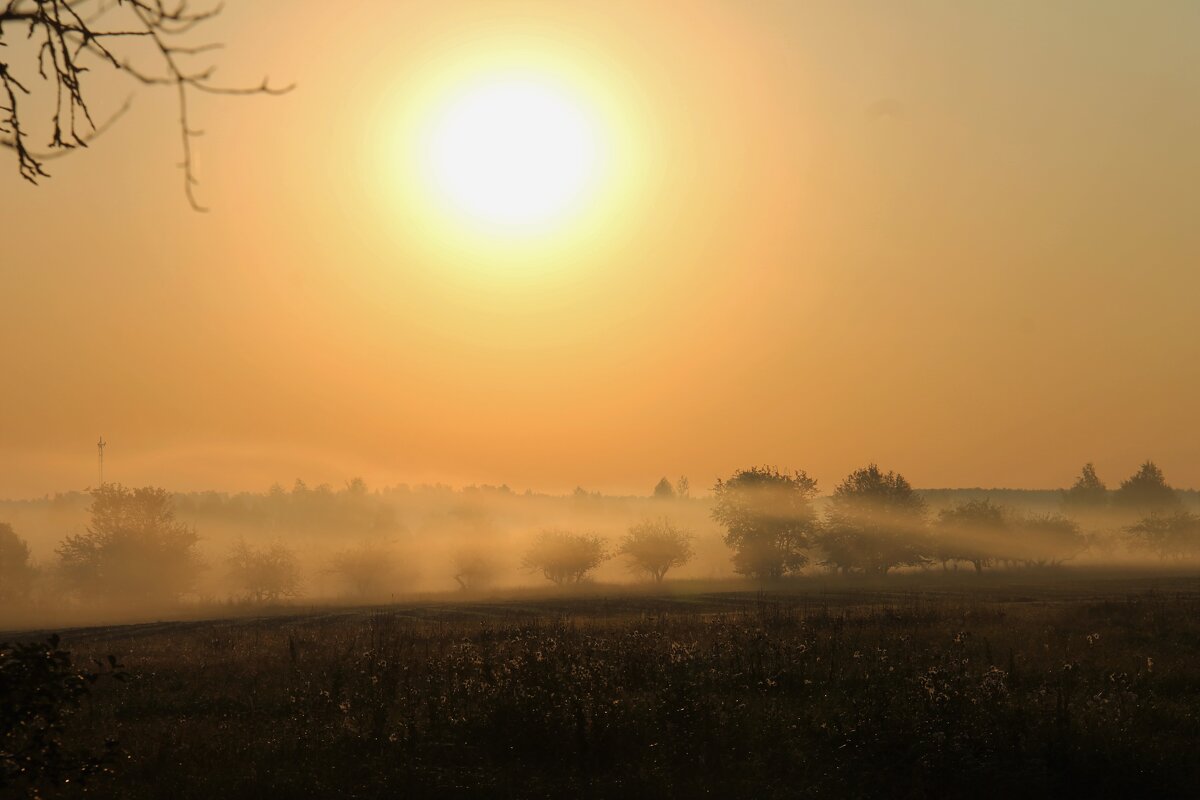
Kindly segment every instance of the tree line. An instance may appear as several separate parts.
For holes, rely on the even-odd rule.
[[[725,528],[724,542],[734,551],[733,560],[736,572],[759,579],[775,579],[800,572],[814,562],[839,573],[885,575],[896,568],[967,564],[977,572],[999,564],[1033,566],[1058,565],[1084,552],[1091,544],[1078,519],[1115,509],[1134,514],[1139,520],[1122,528],[1129,545],[1167,557],[1182,557],[1200,554],[1200,516],[1183,510],[1177,493],[1168,485],[1160,468],[1148,460],[1113,493],[1100,481],[1092,464],[1085,465],[1077,482],[1061,494],[1065,513],[1030,513],[1010,511],[986,498],[957,503],[931,514],[924,499],[903,476],[872,464],[854,471],[835,487],[823,515],[816,509],[817,482],[802,471],[787,473],[769,466],[743,469],[715,485],[712,517]]]
[[[820,567],[833,573],[884,576],[899,568],[965,568],[979,572],[999,566],[1054,566],[1075,558],[1095,543],[1082,525],[1102,514],[1125,514],[1121,533],[1127,545],[1167,560],[1200,555],[1200,515],[1187,511],[1154,462],[1147,462],[1115,490],[1109,490],[1089,463],[1072,486],[1062,492],[1062,512],[1034,513],[1012,510],[981,497],[932,511],[904,476],[871,464],[850,473],[834,488],[823,508],[817,503],[818,483],[803,471],[786,472],[769,466],[741,469],[714,484],[710,517],[721,526],[736,573],[768,582]],[[202,565],[196,551],[198,531],[176,517],[175,497],[162,488],[106,484],[91,492],[90,521],[83,533],[67,535],[57,547],[53,573],[56,590],[85,602],[100,601],[135,606],[162,604],[195,592]],[[584,582],[604,561],[621,557],[630,571],[656,583],[694,558],[694,533],[664,515],[631,524],[621,540],[610,543],[596,533],[555,528],[536,532],[522,556],[521,567],[559,586]],[[220,565],[240,598],[253,602],[274,602],[301,595],[303,588],[295,552],[281,541],[256,545],[239,538]],[[336,552],[323,567],[352,594],[367,597],[392,590],[400,572],[396,554],[380,539]],[[9,524],[0,523],[0,602],[15,603],[28,596],[37,574],[28,546]],[[287,496],[276,490],[267,500],[274,508],[316,506],[349,510],[359,524],[392,526],[390,515],[365,502],[366,489],[359,481],[333,499],[301,487]],[[450,576],[463,591],[485,589],[499,573],[498,554],[480,546],[456,553]],[[686,480],[674,486],[664,479],[653,492],[657,498],[687,496]]]

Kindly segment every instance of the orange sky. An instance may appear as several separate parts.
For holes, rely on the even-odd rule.
[[[191,213],[181,194],[172,97],[94,75],[96,96],[111,109],[136,90],[134,109],[86,153],[49,164],[53,177],[37,189],[22,184],[12,161],[0,162],[0,378],[0,496],[23,496],[93,484],[96,436],[108,439],[108,479],[178,488],[264,488],[274,480],[506,482],[518,489],[648,491],[660,475],[688,474],[695,488],[754,462],[806,469],[828,490],[847,471],[874,459],[922,486],[1062,486],[1090,459],[1112,485],[1153,457],[1176,485],[1200,485],[1200,332],[1194,310],[1200,291],[1200,7],[1193,3],[500,3],[360,3],[348,14],[305,0],[233,3],[211,33],[229,45],[218,57],[226,81],[256,83],[264,72],[299,88],[284,98],[203,98],[197,101],[199,194],[212,213]],[[415,100],[444,72],[498,50],[533,52],[580,76],[599,94],[625,138],[622,194],[590,227],[509,253],[466,231],[433,233],[396,159]]]

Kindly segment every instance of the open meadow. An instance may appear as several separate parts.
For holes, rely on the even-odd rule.
[[[70,630],[60,642],[80,666],[113,655],[123,676],[100,676],[79,712],[66,720],[66,750],[102,756],[104,766],[84,782],[89,796],[130,798],[375,797],[1012,797],[1190,797],[1200,773],[1194,754],[1200,742],[1200,578],[1182,573],[1056,572],[1040,576],[897,576],[887,581],[801,580],[767,591],[680,583],[653,594],[597,585],[566,596],[528,595],[354,609],[283,610],[266,616]]]

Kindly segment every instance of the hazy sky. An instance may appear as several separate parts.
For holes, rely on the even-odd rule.
[[[660,475],[688,474],[695,488],[755,462],[809,470],[827,490],[848,470],[873,460],[923,486],[1064,486],[1089,459],[1111,485],[1153,457],[1176,485],[1200,485],[1200,329],[1195,312],[1200,286],[1200,4],[1192,2],[822,3],[444,3],[358,2],[341,12],[308,0],[233,2],[210,34],[229,46],[216,57],[225,81],[256,83],[264,73],[299,87],[287,97],[197,99],[199,194],[212,213],[191,213],[181,193],[173,97],[93,74],[98,109],[114,108],[135,91],[134,109],[86,153],[49,164],[53,179],[36,189],[20,182],[13,160],[0,161],[0,456],[0,496],[21,496],[94,484],[96,436],[108,439],[108,479],[178,488],[264,488],[273,481],[485,482],[547,490],[648,491]],[[484,69],[507,58],[528,58],[568,77],[602,114],[613,138],[613,193],[586,222],[520,246],[494,242],[451,219],[435,225],[403,154],[426,101],[454,70]]]

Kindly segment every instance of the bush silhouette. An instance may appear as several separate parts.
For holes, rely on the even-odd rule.
[[[1135,547],[1148,550],[1163,558],[1179,559],[1200,554],[1200,515],[1184,511],[1172,513],[1155,512],[1133,525],[1126,527],[1125,531]]]
[[[281,543],[277,542],[265,547],[257,547],[247,544],[244,539],[239,539],[227,560],[231,579],[246,598],[254,602],[275,602],[283,599],[297,596],[300,591],[299,571],[294,553]]]
[[[80,712],[93,684],[105,674],[124,681],[126,677],[113,657],[97,672],[79,669],[74,664],[70,653],[60,649],[58,636],[54,634],[48,640],[0,645],[0,797],[48,797],[47,790],[68,788],[87,783],[90,778],[110,770],[115,760],[115,741],[107,739],[103,751],[90,751],[67,745],[63,739],[70,720]]]
[[[1096,472],[1093,464],[1089,462],[1082,469],[1079,477],[1073,485],[1062,493],[1063,502],[1066,507],[1079,510],[1095,510],[1104,508],[1108,503],[1108,491],[1106,485],[1101,481]]]
[[[581,534],[560,530],[547,530],[538,534],[523,558],[522,564],[529,571],[542,573],[544,577],[558,585],[582,582],[587,574],[609,557],[600,537],[593,534]]]
[[[199,566],[194,549],[199,537],[191,527],[176,520],[170,494],[161,488],[149,487],[128,489],[118,484],[106,484],[92,492],[91,521],[84,534],[66,537],[57,549],[61,574],[68,585],[83,598],[130,604],[174,602],[193,589]]]
[[[674,525],[666,517],[658,520],[649,520],[633,525],[621,543],[618,552],[628,558],[629,567],[632,571],[645,573],[656,582],[661,583],[669,569],[685,565],[693,556],[690,534]]]
[[[461,590],[466,591],[472,591],[486,588],[494,580],[497,568],[493,560],[480,552],[471,550],[464,550],[456,554],[454,563],[455,573],[453,577]]]
[[[1009,542],[1009,520],[1003,508],[986,499],[972,500],[941,510],[938,515],[936,542],[934,548],[935,557],[944,565],[951,561],[963,561],[971,563],[977,574],[1005,556]]]
[[[16,533],[8,523],[0,523],[0,603],[16,603],[26,599],[29,590],[33,569],[30,563],[30,552],[28,546]]]
[[[339,552],[334,557],[329,571],[338,576],[346,588],[353,594],[360,597],[377,596],[386,593],[397,577],[397,562],[395,554],[388,542],[379,540],[363,541],[356,547]]]
[[[1152,461],[1146,461],[1133,476],[1123,482],[1113,497],[1114,504],[1122,508],[1144,514],[1175,510],[1181,503],[1176,491],[1167,484],[1162,470]]]
[[[1018,535],[1013,543],[1012,557],[1028,566],[1055,566],[1080,554],[1087,548],[1087,540],[1076,522],[1060,514],[1032,514],[1024,517],[1017,522]]]

